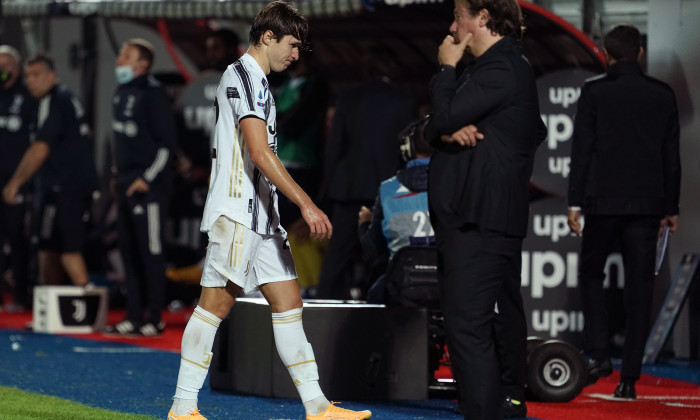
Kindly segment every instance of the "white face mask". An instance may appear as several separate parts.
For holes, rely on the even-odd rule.
[[[115,69],[115,73],[116,79],[119,84],[124,84],[128,83],[134,79],[135,77],[132,66],[124,65],[126,66],[117,66]]]

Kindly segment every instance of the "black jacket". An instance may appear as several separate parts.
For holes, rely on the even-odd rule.
[[[30,143],[30,125],[36,113],[37,102],[29,93],[24,83],[19,79],[15,84],[7,89],[0,89],[0,184],[4,185],[10,179],[23,156]]]
[[[113,99],[113,120],[112,125],[115,159],[115,169],[120,189],[127,189],[134,180],[141,177],[149,184],[168,189],[169,178],[169,163],[174,147],[177,143],[174,119],[165,89],[151,75],[144,75],[136,78],[130,82],[119,86]]]
[[[78,196],[88,196],[100,188],[94,161],[90,127],[86,122],[84,108],[78,99],[66,86],[59,84],[54,86],[40,101],[37,112],[34,136],[35,141],[45,142],[50,148],[48,156],[37,173],[38,186],[40,191],[70,194]]]
[[[480,228],[516,236],[526,236],[529,215],[528,188],[536,147],[546,138],[546,129],[541,119],[534,73],[514,38],[507,36],[495,44],[468,66],[458,78],[454,68],[446,66],[434,77],[431,86],[433,112],[425,128],[425,136],[437,149],[431,160],[428,190],[431,216],[434,226],[456,228],[471,224]],[[473,148],[460,147],[442,142],[439,136],[448,135],[469,124],[475,124],[485,137]]]
[[[381,81],[371,81],[346,91],[339,96],[332,124],[331,136],[326,146],[324,166],[325,196],[331,200],[346,201],[370,201],[374,200],[379,184],[384,180],[394,175],[399,163],[398,133],[418,116],[417,107],[415,101],[392,85]]]
[[[613,64],[605,75],[588,80],[582,89],[578,104],[573,137],[569,186],[569,206],[581,206],[585,214],[615,215],[678,215],[681,172],[679,150],[679,129],[678,112],[674,93],[668,85],[643,74],[641,67],[636,62],[624,61]]]

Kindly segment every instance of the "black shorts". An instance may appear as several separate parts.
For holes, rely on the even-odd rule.
[[[76,195],[48,192],[42,192],[39,196],[38,210],[39,214],[36,220],[36,234],[38,238],[38,246],[40,250],[49,250],[64,253],[82,252],[86,237],[86,224],[89,220],[90,198]]]

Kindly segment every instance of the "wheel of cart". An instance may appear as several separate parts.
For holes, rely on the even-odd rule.
[[[586,366],[583,357],[577,348],[570,344],[560,340],[548,340],[541,342],[528,351],[527,366],[527,390],[531,399],[547,402],[568,402],[578,396],[586,384],[587,376]]]

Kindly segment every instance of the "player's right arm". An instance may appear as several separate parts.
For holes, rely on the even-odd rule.
[[[309,227],[313,238],[317,239],[330,238],[332,234],[332,227],[328,218],[313,202],[310,198],[289,174],[280,161],[270,148],[268,143],[266,122],[256,117],[249,117],[241,120],[240,124],[250,155],[251,160],[262,173],[286,196],[300,208],[302,216]]]
[[[43,141],[35,141],[26,151],[13,175],[6,185],[3,189],[3,197],[6,203],[11,204],[15,204],[16,196],[19,190],[40,168],[48,157],[50,149],[49,145]]]

